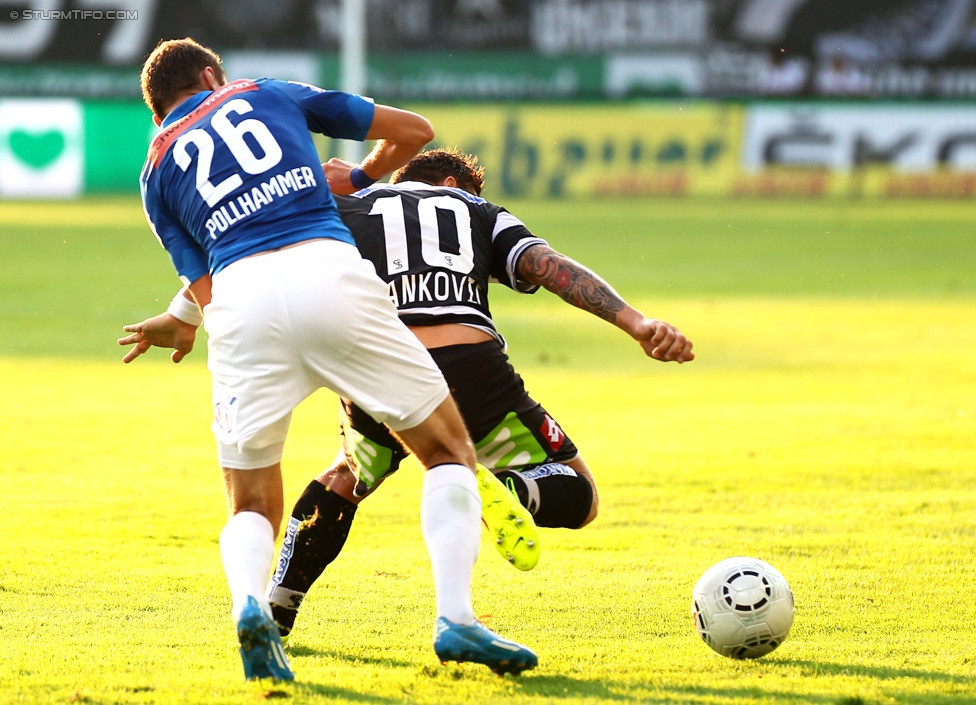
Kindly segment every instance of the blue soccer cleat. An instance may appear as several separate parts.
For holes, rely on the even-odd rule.
[[[237,631],[246,680],[269,678],[279,681],[293,681],[294,677],[280,639],[278,629],[273,620],[262,610],[255,597],[248,597],[247,602],[237,622]]]
[[[526,670],[534,668],[538,662],[536,655],[526,647],[501,637],[478,622],[471,625],[458,625],[442,617],[438,617],[435,623],[434,649],[441,662],[446,663],[450,661],[479,663],[488,666],[490,670],[499,675],[509,673],[517,675]]]

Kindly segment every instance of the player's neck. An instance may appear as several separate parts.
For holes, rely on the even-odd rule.
[[[206,67],[200,74],[196,85],[178,93],[172,102],[165,111],[165,115],[167,116],[180,105],[185,101],[201,92],[207,91],[212,92],[223,85],[216,77],[210,67]]]

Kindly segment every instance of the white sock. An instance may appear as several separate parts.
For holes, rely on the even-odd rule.
[[[431,560],[436,598],[437,614],[457,624],[473,625],[475,618],[471,601],[472,574],[480,545],[481,523],[481,503],[475,476],[466,466],[452,464],[438,465],[427,471],[424,478],[421,511],[422,532]]]
[[[237,514],[229,519],[220,536],[220,552],[233,603],[232,617],[235,625],[250,595],[254,597],[270,617],[270,608],[264,595],[273,563],[275,550],[274,531],[269,520],[258,512],[245,511]]]

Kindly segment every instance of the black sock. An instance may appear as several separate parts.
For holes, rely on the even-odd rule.
[[[579,528],[589,514],[593,499],[593,490],[588,480],[567,466],[557,463],[550,463],[525,471],[525,476],[518,472],[504,470],[496,475],[506,485],[510,477],[520,503],[532,512],[536,525],[540,527],[555,528]],[[537,506],[532,506],[528,486],[530,482],[536,485],[538,492]]]
[[[506,470],[494,474],[498,479],[510,489],[514,491],[521,505],[529,510],[533,514],[535,507],[530,506],[530,502],[527,487],[525,482],[518,472]]]
[[[312,481],[296,503],[290,519],[272,583],[272,593],[279,588],[298,595],[290,595],[289,605],[283,600],[277,604],[296,611],[304,595],[329,564],[337,558],[347,538],[358,506],[328,489],[317,481]]]

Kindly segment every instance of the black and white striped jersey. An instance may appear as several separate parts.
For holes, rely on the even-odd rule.
[[[342,218],[351,231],[362,255],[373,263],[378,274],[389,285],[389,294],[405,323],[414,326],[459,323],[485,330],[504,344],[492,321],[487,294],[489,281],[497,281],[519,292],[534,293],[539,287],[517,279],[515,268],[518,257],[528,246],[547,243],[531,233],[520,220],[501,207],[457,188],[437,187],[417,182],[377,184],[350,196],[335,196]]]

